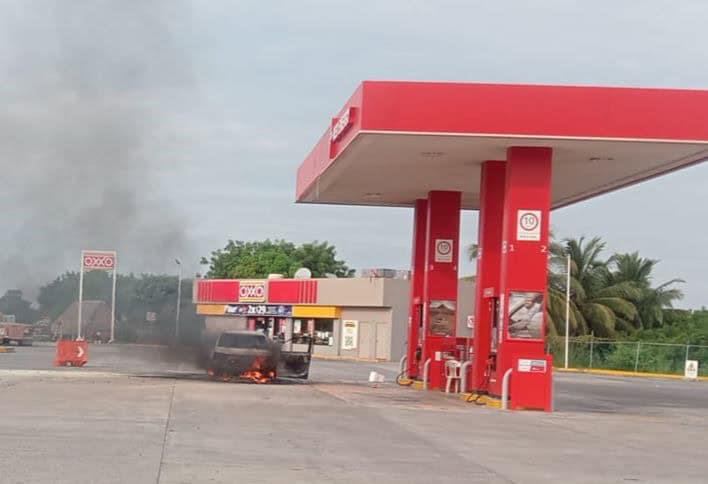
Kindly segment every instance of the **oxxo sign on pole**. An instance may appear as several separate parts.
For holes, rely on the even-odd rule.
[[[111,332],[110,341],[115,340],[115,310],[116,288],[116,277],[117,255],[115,251],[83,250],[81,253],[81,263],[79,287],[78,320],[77,338],[82,338],[82,317],[83,295],[83,285],[84,273],[88,271],[97,270],[108,271],[112,272],[112,292],[111,315]]]

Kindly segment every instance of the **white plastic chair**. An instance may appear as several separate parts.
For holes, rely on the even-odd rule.
[[[447,360],[445,363],[446,389],[446,393],[450,393],[451,386],[454,384],[455,388],[454,392],[458,394],[459,390],[461,381],[461,363],[456,360]]]

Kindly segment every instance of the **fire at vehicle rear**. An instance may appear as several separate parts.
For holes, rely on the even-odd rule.
[[[279,347],[262,333],[254,331],[223,332],[219,337],[212,353],[207,370],[210,377],[226,380],[240,379],[257,383],[267,383],[275,379],[279,357]]]

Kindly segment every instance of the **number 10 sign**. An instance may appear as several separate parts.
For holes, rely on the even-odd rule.
[[[517,211],[517,234],[516,241],[540,241],[541,237],[541,210],[526,210],[522,209]]]

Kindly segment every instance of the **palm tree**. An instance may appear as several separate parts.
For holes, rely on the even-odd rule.
[[[613,266],[608,283],[632,283],[639,291],[638,297],[633,300],[638,312],[636,326],[644,328],[650,328],[663,325],[664,309],[672,308],[674,302],[683,298],[683,292],[673,285],[685,282],[681,279],[675,278],[663,283],[656,287],[652,287],[652,273],[658,261],[653,259],[641,257],[637,252],[617,254],[612,258]]]
[[[634,330],[633,322],[637,320],[637,307],[631,302],[639,297],[639,291],[632,283],[623,281],[610,283],[609,265],[613,260],[601,260],[600,255],[606,245],[598,236],[588,240],[582,237],[578,239],[565,239],[561,244],[553,242],[550,249],[549,288],[548,315],[550,324],[548,325],[550,333],[563,334],[565,325],[565,289],[566,281],[565,271],[568,254],[571,260],[570,303],[569,325],[572,335],[583,335],[592,332],[597,336],[606,337],[613,337],[618,330],[630,332]]]
[[[569,327],[571,335],[586,335],[592,332],[599,337],[613,337],[617,332],[632,333],[638,329],[662,326],[664,318],[664,309],[672,308],[675,301],[683,297],[682,291],[674,286],[685,281],[675,278],[653,288],[651,284],[653,270],[658,261],[640,257],[637,252],[629,254],[616,254],[607,259],[600,257],[606,245],[600,237],[575,239],[571,238],[559,242],[550,234],[547,316],[549,334],[565,334],[566,271],[567,258],[570,254],[571,264]],[[474,261],[479,255],[478,244],[471,244],[467,249],[469,260]]]
[[[467,252],[468,258],[470,262],[473,262],[478,258],[479,254],[479,245],[476,243],[472,243],[474,244],[470,244],[467,248]]]

